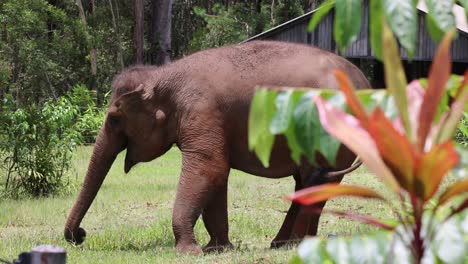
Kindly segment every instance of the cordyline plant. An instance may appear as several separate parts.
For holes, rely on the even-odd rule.
[[[418,80],[407,85],[403,69],[398,54],[398,46],[390,31],[384,25],[384,57],[387,88],[393,97],[399,114],[395,120],[390,120],[378,105],[370,114],[364,108],[347,77],[342,72],[336,71],[336,77],[352,114],[348,114],[332,105],[319,96],[313,98],[317,108],[321,123],[326,131],[356,153],[367,168],[376,175],[400,198],[401,210],[396,210],[401,228],[371,218],[343,212],[335,212],[385,229],[394,230],[411,252],[415,262],[420,263],[436,231],[435,219],[437,211],[443,207],[451,206],[451,211],[444,216],[443,222],[462,211],[468,207],[468,179],[462,179],[450,185],[444,190],[440,190],[442,180],[460,161],[451,138],[467,106],[468,92],[468,71],[464,74],[464,79],[456,92],[448,110],[438,116],[437,110],[449,79],[451,70],[450,47],[453,31],[446,35],[440,45],[431,67],[425,90]],[[288,196],[289,200],[305,205],[309,205],[342,196],[353,196],[386,200],[383,196],[372,190],[364,187],[334,184],[325,184],[304,189]],[[454,202],[454,198],[464,194],[460,201]]]

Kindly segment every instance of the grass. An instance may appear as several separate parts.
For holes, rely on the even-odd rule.
[[[229,213],[230,237],[236,249],[225,253],[196,256],[177,255],[173,249],[174,241],[171,225],[171,215],[180,169],[180,152],[174,148],[162,157],[152,162],[138,165],[127,176],[123,171],[123,154],[119,155],[81,226],[86,229],[88,236],[83,245],[75,247],[65,242],[63,238],[63,229],[66,218],[77,196],[79,186],[85,174],[92,147],[82,147],[77,150],[74,160],[74,169],[69,172],[73,192],[69,195],[38,199],[0,200],[0,258],[12,260],[22,251],[27,251],[39,244],[56,244],[66,249],[69,263],[274,263],[286,263],[295,253],[297,249],[269,250],[269,244],[279,229],[290,204],[282,198],[293,190],[293,181],[291,177],[275,180],[252,176],[239,171],[231,171],[229,186]],[[347,235],[372,232],[373,228],[350,220],[324,214],[321,219],[318,235],[325,236],[330,233],[341,235]],[[327,208],[351,210],[381,218],[392,218],[392,212],[381,203],[350,199],[338,199],[328,203]],[[347,183],[363,185],[385,192],[385,187],[367,172],[363,167],[343,179]],[[209,238],[200,218],[195,227],[196,237],[203,246]]]

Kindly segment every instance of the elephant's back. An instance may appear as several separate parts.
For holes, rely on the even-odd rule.
[[[222,113],[223,129],[230,148],[231,166],[249,173],[269,177],[284,177],[296,173],[298,168],[292,160],[284,137],[277,137],[272,153],[272,167],[268,169],[264,168],[254,154],[248,150],[248,118],[251,101],[257,85],[322,88],[338,89],[338,84],[334,76],[334,69],[340,69],[347,74],[356,87],[369,88],[368,81],[358,68],[346,60],[332,53],[306,45],[269,41],[255,41],[253,42],[200,52],[188,57],[185,64],[192,76],[190,80],[190,89],[198,91],[203,100],[193,99],[197,101],[201,101],[213,110]]]

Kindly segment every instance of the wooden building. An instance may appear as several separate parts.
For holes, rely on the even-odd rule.
[[[333,38],[333,26],[334,14],[333,10],[321,20],[319,24],[313,32],[307,32],[307,28],[312,15],[319,9],[316,9],[303,15],[257,35],[245,41],[260,40],[275,40],[308,44],[340,54]],[[368,0],[364,0],[361,30],[356,41],[351,44],[342,55],[362,69],[370,80],[373,87],[384,87],[383,77],[383,68],[381,63],[377,61],[371,49],[369,34],[369,11]],[[400,53],[403,60],[406,73],[409,80],[427,76],[432,59],[434,56],[437,45],[430,37],[427,31],[425,15],[427,9],[423,0],[420,0],[417,7],[418,13],[418,37],[416,50],[412,60],[408,60],[407,52],[402,48]],[[453,73],[462,74],[468,67],[468,26],[463,8],[455,4],[454,11],[458,32],[458,37],[452,44]]]

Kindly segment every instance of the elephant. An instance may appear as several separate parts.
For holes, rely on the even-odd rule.
[[[182,153],[181,173],[176,194],[172,217],[172,227],[176,243],[175,247],[177,252],[200,254],[206,251],[231,247],[228,234],[227,189],[230,169],[236,169],[255,175],[270,178],[294,177],[296,191],[308,186],[327,182],[326,172],[332,170],[344,170],[334,181],[340,181],[344,173],[349,171],[357,156],[342,145],[338,152],[336,166],[332,168],[321,155],[317,159],[318,166],[313,166],[303,158],[299,166],[292,160],[285,136],[276,136],[270,159],[270,166],[265,168],[255,154],[248,150],[248,122],[249,108],[257,85],[301,87],[325,87],[338,90],[338,82],[334,76],[334,69],[345,72],[355,87],[364,88],[370,87],[368,80],[358,68],[344,58],[327,51],[307,45],[273,41],[254,41],[246,43],[201,51],[161,67],[139,65],[130,67],[116,76],[112,83],[112,95],[105,119],[96,140],[86,175],[77,199],[67,219],[64,232],[65,239],[76,244],[82,243],[87,233],[79,225],[93,201],[118,153],[126,149],[124,168],[126,174],[137,163],[150,161],[164,154],[175,144]],[[279,247],[308,235],[316,235],[319,215],[304,214],[298,204],[292,204],[277,235],[271,243],[271,247]],[[210,236],[210,242],[202,249],[195,239],[193,228],[200,215]],[[324,203],[317,206],[321,211]]]

